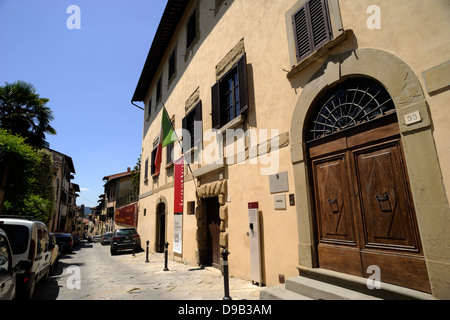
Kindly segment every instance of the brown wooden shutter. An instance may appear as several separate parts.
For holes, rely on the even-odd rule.
[[[212,105],[211,103],[212,108],[211,112],[212,116],[212,128],[215,129],[219,129],[221,126],[221,118],[220,97],[220,86],[218,81],[212,88]]]
[[[332,39],[327,3],[327,0],[308,0],[292,17],[293,25],[296,43],[297,58],[299,62],[308,56]]]
[[[187,145],[190,144],[190,138],[189,140],[187,136],[186,138],[186,134],[188,131],[188,126],[187,122],[188,118],[187,116],[182,119],[182,130],[183,128],[182,135],[182,151],[183,153],[189,150],[185,149],[189,146]]]
[[[195,108],[193,112],[195,112],[194,119],[195,119],[194,134],[194,146],[196,146],[199,148],[203,147],[202,146],[203,131],[202,118],[202,102],[200,101]]]
[[[239,81],[239,89],[240,109],[240,113],[242,114],[246,112],[249,108],[248,97],[248,85],[247,70],[246,53],[244,53],[243,57],[238,61],[237,68],[238,75]]]
[[[328,15],[327,0],[309,0],[309,14],[311,23],[312,33],[313,50],[316,50],[327,42],[331,40],[329,22]]]
[[[310,26],[307,15],[307,2],[292,16],[296,42],[297,60],[299,61],[312,53],[312,47],[310,33],[309,28]]]

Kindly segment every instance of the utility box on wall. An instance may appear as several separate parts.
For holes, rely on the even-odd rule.
[[[252,283],[257,285],[262,286],[262,278],[261,255],[261,250],[260,227],[260,223],[258,205],[257,201],[252,203],[248,203],[249,223],[249,229],[248,233],[249,237],[250,255],[250,261],[251,277]]]

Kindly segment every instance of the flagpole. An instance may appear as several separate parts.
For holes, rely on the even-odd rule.
[[[192,175],[193,175],[193,171],[188,161],[186,161],[183,145],[180,140],[178,136],[171,120],[167,111],[164,103],[162,101],[163,108],[163,112],[165,112],[169,120],[169,122],[173,130],[173,134],[174,133],[181,148],[182,154],[183,157]],[[193,176],[194,184],[197,191],[197,186],[195,182],[195,178]]]

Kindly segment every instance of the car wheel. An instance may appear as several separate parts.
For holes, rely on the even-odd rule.
[[[116,254],[116,250],[112,250],[110,251],[111,255],[112,256]]]
[[[31,284],[29,290],[28,290],[25,292],[19,293],[21,294],[16,294],[16,297],[20,300],[24,300],[28,301],[31,300],[32,297],[34,292],[35,286],[35,280],[33,279]]]

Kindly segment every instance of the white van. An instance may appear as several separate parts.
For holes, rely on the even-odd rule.
[[[51,257],[52,254],[49,239],[48,228],[44,223],[32,220],[25,217],[7,216],[0,216],[0,227],[7,235],[13,251],[14,261],[30,260],[30,269],[19,271],[16,275],[16,284],[17,282],[16,296],[20,298],[29,299],[32,297],[36,283],[48,275],[50,269]]]

